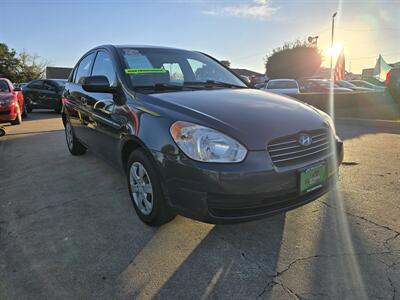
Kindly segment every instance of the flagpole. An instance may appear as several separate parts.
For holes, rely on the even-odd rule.
[[[332,16],[332,22],[331,37],[331,51],[332,49],[333,49],[334,41],[334,30],[335,18],[337,14],[337,12],[335,12]],[[332,50],[331,52],[330,59],[330,70],[331,80],[333,80],[333,55]]]
[[[329,106],[328,113],[332,118],[334,121],[334,93],[333,89],[334,85],[333,79],[334,81],[333,74],[333,54],[334,34],[334,23],[337,12],[335,12],[332,16],[332,25],[331,40],[331,44],[330,63],[330,83],[329,102]]]

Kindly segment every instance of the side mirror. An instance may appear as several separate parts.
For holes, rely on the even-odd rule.
[[[82,78],[82,87],[85,91],[89,92],[106,93],[114,93],[116,92],[116,88],[111,86],[106,76],[100,75],[96,75],[94,76],[90,76]]]

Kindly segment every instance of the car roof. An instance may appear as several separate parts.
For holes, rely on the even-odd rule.
[[[190,51],[192,50],[182,49],[176,48],[163,46],[147,45],[135,45],[125,44],[121,45],[107,44],[103,44],[105,45],[100,45],[95,47],[88,52],[101,48],[106,49],[122,49],[126,48],[145,49],[158,49],[175,50],[186,51]]]

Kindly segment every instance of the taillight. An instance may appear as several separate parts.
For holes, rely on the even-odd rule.
[[[388,86],[389,86],[390,82],[390,80],[391,72],[389,71],[386,75],[385,85]]]

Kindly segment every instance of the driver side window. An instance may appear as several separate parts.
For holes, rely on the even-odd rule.
[[[90,68],[94,57],[94,53],[91,53],[81,60],[78,67],[77,68],[75,73],[74,83],[80,84],[81,79],[84,77],[85,77],[89,76],[90,72]]]
[[[116,75],[111,58],[110,57],[105,51],[99,51],[97,55],[93,66],[92,75],[101,75],[106,76],[111,86],[117,85],[116,84]]]

